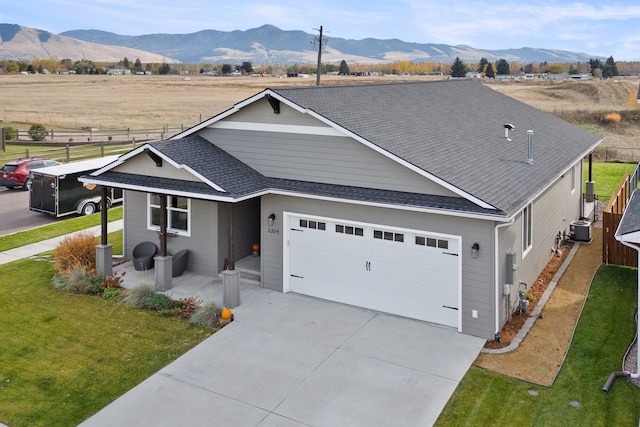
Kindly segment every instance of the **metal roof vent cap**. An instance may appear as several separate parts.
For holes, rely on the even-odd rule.
[[[510,137],[509,136],[509,130],[511,130],[515,129],[515,126],[509,123],[507,123],[504,125],[505,133],[505,139],[506,137],[507,141],[511,141]]]
[[[532,165],[533,165],[532,152],[533,137],[534,131],[532,130],[527,130],[528,150],[528,157],[526,161],[527,164]]]

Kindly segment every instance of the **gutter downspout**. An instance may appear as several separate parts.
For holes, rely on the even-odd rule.
[[[500,228],[513,225],[515,218],[513,216],[509,222],[499,224],[495,226],[494,231],[494,259],[495,295],[495,340],[499,342],[500,322],[499,310],[500,308],[499,297],[502,293],[500,292],[499,273],[499,245],[498,232]]]
[[[636,373],[629,373],[630,377],[634,379],[640,378],[640,345],[638,348],[638,355],[637,360]],[[629,243],[619,240],[622,244],[633,249],[637,252],[639,265],[640,267],[640,249],[637,245],[633,245]],[[638,307],[640,307],[640,270],[638,270],[638,297],[637,295],[638,301]]]

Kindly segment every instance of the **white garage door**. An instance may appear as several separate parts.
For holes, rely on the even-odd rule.
[[[460,328],[459,314],[460,298],[460,237],[420,231],[393,228],[368,224],[360,224],[336,219],[318,218],[289,214],[288,246],[289,268],[289,290],[308,295],[445,325]]]

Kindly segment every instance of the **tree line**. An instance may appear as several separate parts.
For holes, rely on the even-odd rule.
[[[526,73],[531,74],[541,73],[558,74],[567,73],[571,75],[585,74],[589,74],[599,78],[609,78],[621,75],[617,64],[611,55],[604,63],[599,59],[590,59],[588,63],[576,63],[568,64],[554,63],[556,64],[541,63],[536,68],[532,63],[524,67],[516,63],[509,64],[505,59],[500,59],[493,64],[483,57],[475,68],[466,64],[457,56],[449,70],[450,75],[457,78],[464,77],[470,72],[476,72],[488,78],[493,78],[497,75],[505,75]]]
[[[492,63],[483,57],[479,62],[466,64],[458,57],[452,63],[436,62],[417,62],[406,60],[391,63],[371,64],[348,64],[343,59],[340,64],[322,63],[321,74],[334,73],[342,75],[399,74],[440,74],[455,77],[464,77],[467,72],[476,72],[488,77],[507,74],[558,74],[562,73],[575,74],[589,74],[604,78],[620,75],[640,75],[640,62],[616,62],[611,56],[604,62],[599,59],[592,59],[588,62],[558,63],[543,62],[522,64],[514,61],[508,62],[502,58]],[[261,73],[265,75],[302,74],[316,74],[318,67],[314,64],[294,64],[286,65],[270,64],[255,66],[250,60],[237,64],[226,63],[220,64],[189,64],[143,63],[138,59],[131,61],[126,57],[119,61],[112,63],[101,63],[88,60],[73,61],[69,59],[60,60],[56,58],[44,59],[35,58],[31,61],[0,60],[0,74],[16,74],[21,72],[36,73],[106,74],[115,69],[124,69],[134,73],[167,74],[178,74],[182,73],[219,75]]]

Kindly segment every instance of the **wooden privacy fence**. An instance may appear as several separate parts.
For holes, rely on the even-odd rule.
[[[629,200],[631,189],[629,184],[630,180],[628,172],[620,183],[614,194],[606,206],[602,214],[603,226],[603,263],[627,266],[632,267],[637,267],[637,251],[618,242],[615,238],[615,234]]]

